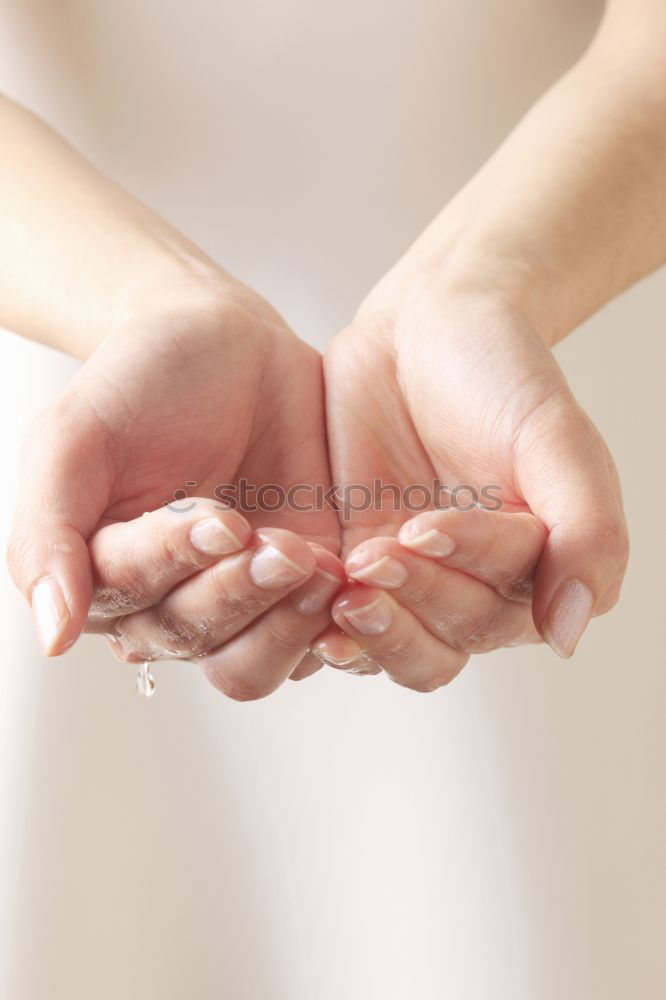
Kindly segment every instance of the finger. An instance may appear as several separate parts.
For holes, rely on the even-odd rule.
[[[372,662],[357,643],[338,628],[331,625],[318,638],[312,645],[313,654],[323,663],[336,669],[355,674],[363,675],[380,673],[381,669]]]
[[[221,558],[218,562],[176,587],[155,607],[128,615],[117,622],[114,633],[128,659],[186,658],[209,652],[241,631],[289,593],[302,585],[314,572],[316,561],[315,553],[302,538],[288,531],[272,528],[259,530],[252,536],[248,547],[241,552]]]
[[[531,602],[534,571],[547,536],[547,530],[539,519],[527,512],[508,513],[490,511],[478,508],[467,511],[454,510],[424,512],[413,517],[402,526],[398,534],[401,544],[422,555],[431,557],[448,566],[462,571],[494,588],[497,593],[511,600]]]
[[[93,587],[92,570],[86,541],[107,505],[112,483],[112,470],[106,460],[108,444],[104,433],[89,414],[70,396],[66,396],[33,422],[26,438],[22,458],[19,497],[7,554],[8,565],[13,579],[33,608],[36,628],[44,654],[50,656],[62,654],[77,639],[85,622]]]
[[[321,669],[324,665],[321,659],[311,652],[307,652],[306,654],[289,676],[289,680],[298,681],[306,679]]]
[[[617,601],[628,558],[628,538],[618,477],[611,456],[596,429],[567,390],[553,396],[521,427],[515,438],[515,466],[519,488],[530,508],[545,524],[549,532],[536,572],[533,608],[536,627],[558,655],[568,657],[572,655],[581,636],[593,615],[604,613]]]
[[[302,664],[311,644],[330,620],[330,607],[335,595],[344,587],[345,575],[341,564],[335,556],[323,550],[315,553],[316,567],[309,580],[274,606],[242,632],[215,650],[198,659],[208,679],[217,689],[236,700],[252,700],[264,697],[276,690]]]
[[[89,547],[94,570],[95,588],[88,619],[87,631],[99,631],[109,625],[107,620],[154,605],[178,584],[222,557],[242,550],[250,540],[251,527],[238,511],[224,508],[213,499],[191,498],[183,511],[168,505],[127,522],[116,522],[100,529],[90,538]]]
[[[360,646],[362,650],[396,682],[418,691],[431,691],[451,681],[460,671],[467,661],[467,655],[450,647],[430,634],[414,616],[386,592],[358,584],[345,590],[333,604],[332,615],[336,624]]]
[[[493,588],[461,571],[444,566],[432,559],[409,551],[394,538],[377,538],[361,544],[348,556],[345,567],[350,578],[365,584],[391,591],[393,597],[417,618],[430,633],[455,648],[470,653],[486,652],[505,646],[541,641],[532,619],[531,607],[499,596]]]

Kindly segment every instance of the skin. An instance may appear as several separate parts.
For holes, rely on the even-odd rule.
[[[480,492],[489,482],[501,486],[503,512],[449,510],[418,517],[420,535],[406,536],[405,512],[375,510],[352,516],[347,534],[354,547],[345,562],[349,573],[366,585],[382,585],[382,566],[373,572],[367,568],[388,556],[408,569],[404,583],[391,590],[391,621],[381,636],[363,636],[343,615],[346,600],[363,601],[357,587],[339,596],[333,609],[333,620],[376,662],[392,661],[392,673],[411,687],[416,666],[426,674],[418,686],[428,690],[459,671],[470,654],[544,636],[560,655],[570,656],[579,635],[565,634],[558,621],[557,602],[571,580],[580,580],[597,598],[576,627],[581,633],[592,613],[608,610],[616,600],[626,558],[623,515],[617,475],[601,437],[576,404],[550,351],[526,327],[523,319],[495,300],[422,289],[396,317],[390,313],[363,314],[333,345],[326,359],[331,453],[334,478],[340,482],[371,482],[374,477],[406,487],[411,483],[464,483]],[[432,600],[432,562],[429,533],[451,539],[451,555],[442,547],[438,600]],[[418,555],[408,549],[410,537],[423,539]],[[389,424],[381,415],[387,408],[394,416]],[[594,522],[600,506],[603,520]]]
[[[109,634],[116,654],[125,658],[193,655],[216,686],[240,699],[266,695],[286,677],[308,677],[322,661],[363,674],[382,669],[398,683],[429,691],[454,678],[471,653],[544,637],[560,655],[570,656],[590,618],[616,602],[628,554],[618,477],[600,435],[577,405],[549,348],[619,291],[663,262],[666,251],[666,61],[666,9],[660,0],[613,0],[586,55],[530,112],[496,154],[444,210],[370,295],[321,360],[256,293],[241,285],[163,221],[105,179],[39,121],[7,100],[0,103],[4,155],[0,160],[0,253],[9,263],[0,285],[0,323],[86,360],[80,372],[28,435],[9,563],[14,580],[35,608],[46,654],[63,653],[83,628]],[[417,515],[384,507],[337,520],[332,511],[283,511],[234,522],[238,547],[214,557],[195,551],[182,514],[153,513],[187,481],[195,481],[202,519],[233,517],[207,505],[219,483],[363,483],[428,484],[435,475],[443,482],[501,486],[502,512],[448,510]],[[302,575],[267,589],[252,579],[253,557],[268,546],[281,552]],[[303,586],[320,595],[327,585],[325,609],[305,612],[294,603]],[[276,652],[274,670],[266,675],[266,649]],[[440,542],[439,552],[423,548],[422,535]]]
[[[272,483],[287,489],[295,483],[329,483],[324,431],[320,357],[295,337],[258,297],[248,295],[249,303],[199,299],[196,306],[166,315],[146,316],[106,340],[74,378],[58,401],[38,419],[28,435],[11,560],[28,592],[47,577],[48,597],[63,611],[57,629],[45,637],[45,652],[52,654],[66,649],[82,630],[100,630],[88,606],[105,607],[105,633],[121,635],[131,659],[137,658],[130,646],[130,615],[160,602],[165,621],[169,610],[165,599],[187,601],[189,589],[205,586],[209,606],[220,592],[218,565],[235,557],[216,559],[195,549],[186,528],[221,516],[221,504],[210,500],[219,484],[233,484],[243,477],[251,483]],[[285,597],[315,574],[316,559],[309,545],[338,546],[338,524],[333,512],[281,510],[271,514],[256,513],[237,520],[232,533],[245,552],[269,543],[304,572],[284,587],[264,589],[265,602],[249,582],[249,565],[226,577],[225,598],[249,631],[278,598]],[[298,648],[289,640],[286,651],[296,667],[317,632],[306,631]],[[158,510],[187,481],[196,483],[195,497]],[[156,624],[156,650],[146,652],[147,659],[179,652],[161,640]],[[198,622],[210,616],[210,608],[196,608],[192,611]],[[184,634],[185,624],[177,625],[171,612],[171,627]],[[265,527],[270,519],[269,536],[251,531]],[[152,584],[146,577],[146,564],[153,564]],[[126,542],[130,524],[133,543]],[[44,456],[50,456],[45,477]],[[157,512],[144,520],[144,511]],[[120,612],[125,624],[119,633]]]

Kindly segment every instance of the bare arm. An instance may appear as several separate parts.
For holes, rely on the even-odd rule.
[[[595,39],[579,62],[537,103],[489,161],[440,214],[364,302],[351,325],[337,336],[326,357],[330,449],[335,482],[371,483],[375,476],[394,483],[446,482],[501,485],[506,509],[532,512],[542,524],[547,536],[526,583],[535,630],[563,657],[571,656],[591,617],[607,612],[617,600],[629,552],[618,474],[601,436],[577,403],[549,347],[618,292],[666,260],[666,3],[660,0],[611,0]],[[456,589],[461,632],[441,614],[446,601],[432,599],[438,588],[447,593],[446,562],[461,552],[455,511],[430,512],[404,524],[397,539],[409,549],[406,556],[391,537],[395,517],[385,509],[353,524],[355,549],[347,557],[347,572],[376,587],[392,588],[389,597],[365,598],[363,613],[376,616],[370,623],[358,616],[353,594],[342,594],[332,609],[335,622],[367,655],[407,684],[428,690],[451,679],[481,641],[502,645],[507,625],[524,641],[528,633],[520,600],[496,603],[489,617],[474,598],[462,614],[462,590]],[[527,545],[511,536],[518,526],[513,513],[496,536],[511,554],[495,561],[515,584]],[[413,551],[435,561],[436,567],[413,566]]]
[[[83,358],[88,356],[115,325],[122,322],[152,288],[166,289],[221,273],[207,257],[168,224],[105,177],[38,118],[10,100],[0,97],[0,325]]]
[[[430,226],[410,252],[450,283],[501,293],[524,313],[548,343],[554,343],[616,294],[666,261],[666,4],[658,0],[611,0],[597,35],[581,60],[536,104],[490,160]]]

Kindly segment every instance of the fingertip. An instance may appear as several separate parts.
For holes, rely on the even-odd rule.
[[[330,628],[320,636],[318,640],[312,644],[312,652],[319,662],[336,669],[352,672],[370,672],[371,666],[359,645],[343,632],[336,629]]]
[[[47,657],[58,657],[71,648],[80,636],[83,626],[86,612],[86,608],[81,608],[77,614],[65,596],[62,588],[54,576],[45,576],[33,586],[30,602],[36,632],[42,654]]]
[[[401,526],[398,536],[399,543],[409,549],[421,555],[437,558],[445,558],[453,554],[457,546],[456,540],[449,534],[436,527],[412,519]]]
[[[316,567],[324,572],[339,579],[341,583],[347,582],[347,575],[342,561],[333,553],[329,550],[315,543],[309,543],[309,546],[314,555]]]
[[[372,587],[356,581],[350,580],[348,584],[338,596],[333,607],[333,611],[337,613],[341,607],[352,606],[356,605],[359,606],[368,601],[373,599],[383,592],[380,588]]]
[[[189,531],[189,540],[195,550],[207,556],[217,557],[238,552],[245,548],[248,543],[252,533],[252,529],[244,517],[234,510],[216,511],[194,522]]]
[[[270,548],[277,551],[290,562],[299,568],[305,575],[311,575],[315,568],[317,560],[314,552],[308,543],[298,535],[286,529],[270,528],[263,528],[255,531],[249,539],[249,545],[259,548]]]
[[[594,597],[589,587],[579,579],[568,579],[562,583],[555,593],[541,626],[540,632],[547,643],[560,658],[569,659],[573,654],[593,615]]]
[[[78,638],[84,626],[92,594],[92,573],[87,545],[82,536],[67,525],[49,529],[48,535],[35,533],[29,545],[19,545],[20,557],[12,567],[13,576],[31,606],[36,633],[43,655],[50,657],[59,656],[68,650]]]
[[[345,583],[339,576],[317,566],[311,577],[291,595],[292,605],[303,615],[320,615],[329,607],[335,596]]]
[[[301,681],[317,673],[324,665],[322,659],[317,656],[313,653],[309,652],[292,672],[288,678],[293,681]]]
[[[405,584],[409,576],[409,572],[405,562],[387,554],[385,554],[376,559],[369,561],[360,557],[348,560],[346,564],[347,573],[352,580],[380,587],[389,590],[397,590]]]
[[[384,590],[354,583],[339,595],[332,608],[332,618],[343,631],[355,633],[364,636],[377,636],[387,631],[391,624],[393,616],[391,600]]]

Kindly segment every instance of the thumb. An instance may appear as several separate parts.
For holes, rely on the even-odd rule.
[[[45,656],[60,655],[73,644],[83,628],[92,596],[93,582],[91,563],[86,540],[106,507],[110,488],[110,477],[102,432],[74,402],[61,400],[43,414],[31,425],[23,449],[19,495],[7,556],[11,577],[32,606],[37,631]]]
[[[578,405],[565,382],[523,422],[515,439],[514,455],[517,484],[530,509],[544,522],[549,533],[536,570],[533,609],[535,625],[547,643],[562,657],[571,656],[591,617],[606,612],[617,601],[628,558],[628,540],[618,475],[608,449],[591,421]]]

